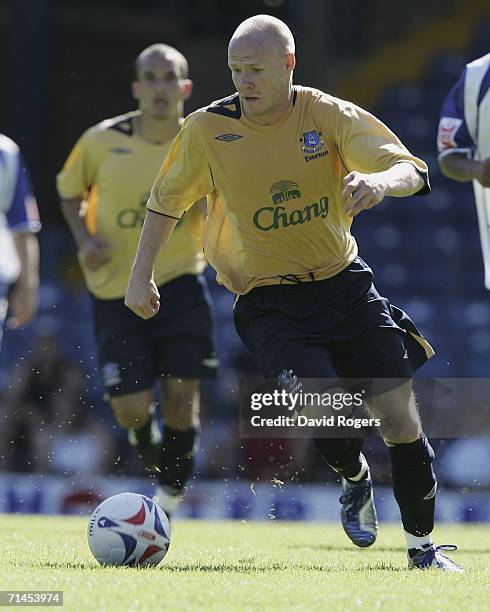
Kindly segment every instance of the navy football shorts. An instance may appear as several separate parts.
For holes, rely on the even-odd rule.
[[[238,298],[234,310],[235,325],[240,338],[256,358],[265,377],[275,379],[283,370],[290,371],[299,378],[332,379],[390,379],[405,380],[411,378],[414,371],[433,355],[433,350],[404,312],[389,303],[387,299],[379,295],[373,283],[372,270],[361,258],[357,258],[339,274],[325,280],[293,283],[294,277],[286,276],[287,284],[258,287]]]
[[[122,299],[103,300],[93,297],[93,310],[99,362],[105,387],[110,396],[124,395],[152,388],[156,379],[162,376],[190,379],[215,378],[217,371],[217,363],[212,334],[212,320],[209,297],[206,282],[203,276],[183,275],[159,287],[161,298],[161,308],[153,318],[146,320],[140,318],[126,307]]]

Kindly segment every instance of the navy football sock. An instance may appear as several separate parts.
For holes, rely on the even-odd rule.
[[[434,528],[435,497],[437,486],[436,478],[432,468],[434,453],[425,435],[423,433],[420,438],[414,442],[410,443],[389,445],[389,450],[391,461],[393,485],[394,494],[400,510],[403,524],[405,531],[416,536],[424,536],[430,533]]]
[[[192,473],[194,465],[194,456],[196,448],[197,429],[194,427],[184,430],[178,430],[165,426],[163,444],[160,455],[159,467],[160,471],[157,476],[161,485],[168,486],[178,490],[182,489]]]
[[[339,473],[346,478],[357,476],[362,468],[361,451],[363,444],[363,438],[346,438],[342,439],[334,438],[314,438],[315,445],[325,462],[335,471]]]

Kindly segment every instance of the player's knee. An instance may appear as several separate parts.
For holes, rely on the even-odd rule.
[[[406,388],[399,388],[395,394],[391,396],[390,401],[379,402],[376,406],[376,416],[380,417],[381,424],[378,429],[385,442],[395,444],[409,443],[418,439],[422,430],[420,418],[418,412],[416,401],[411,389]]]
[[[149,414],[148,409],[142,410],[140,406],[131,406],[127,404],[123,407],[118,405],[114,402],[112,402],[112,411],[117,422],[123,429],[139,429],[145,425],[149,418]]]
[[[379,429],[380,433],[384,440],[388,445],[410,443],[415,441],[421,436],[421,426],[420,421],[417,415],[407,414],[405,418],[393,419],[395,418],[388,418],[382,421],[382,425]]]

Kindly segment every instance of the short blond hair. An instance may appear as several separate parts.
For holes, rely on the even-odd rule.
[[[235,39],[247,36],[263,35],[268,37],[272,37],[276,40],[278,48],[285,53],[295,53],[295,43],[293,34],[287,24],[274,16],[262,15],[256,15],[245,20],[239,25],[232,36],[230,43]]]
[[[178,66],[180,78],[184,79],[188,78],[189,70],[187,60],[181,52],[169,45],[162,43],[155,43],[144,49],[137,57],[135,61],[135,67],[136,77],[138,78],[144,60],[150,56],[155,55],[159,56],[173,62]]]

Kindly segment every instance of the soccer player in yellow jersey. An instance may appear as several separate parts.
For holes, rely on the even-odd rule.
[[[119,424],[129,431],[129,440],[148,469],[156,465],[159,484],[156,498],[167,513],[173,512],[180,500],[184,485],[191,473],[196,444],[199,403],[199,379],[215,376],[217,363],[213,347],[211,318],[207,290],[202,273],[205,266],[200,238],[203,215],[201,203],[192,208],[179,223],[164,253],[156,258],[154,279],[166,301],[159,315],[150,321],[143,321],[124,306],[123,299],[146,211],[146,202],[156,173],[182,123],[183,104],[192,91],[186,59],[178,50],[163,44],[155,44],[145,49],[136,59],[136,79],[132,86],[139,110],[104,121],[87,130],[77,142],[58,177],[58,186],[63,212],[77,243],[80,262],[93,303],[93,312],[101,371],[114,414]],[[157,425],[154,391],[155,381],[159,381],[163,408],[164,435],[162,440]]]
[[[221,283],[238,295],[234,311],[236,328],[245,345],[254,353],[265,375],[286,384],[298,378],[371,378],[392,380],[392,386],[370,396],[368,409],[381,420],[380,432],[390,451],[395,496],[399,505],[408,546],[409,567],[462,571],[431,540],[434,521],[436,482],[432,467],[434,453],[423,433],[410,380],[415,369],[434,353],[407,316],[376,291],[371,270],[359,256],[356,242],[350,231],[353,216],[380,203],[386,195],[401,197],[429,192],[427,165],[412,155],[386,126],[363,109],[318,90],[293,85],[292,76],[296,61],[294,39],[286,24],[270,16],[255,16],[240,24],[229,43],[228,61],[237,93],[189,115],[176,138],[153,187],[140,243],[126,294],[126,304],[144,319],[154,316],[160,307],[160,296],[153,278],[154,261],[162,245],[166,245],[179,219],[197,198],[208,195],[208,215],[203,233],[204,250]],[[342,476],[341,518],[346,533],[357,546],[369,546],[376,540],[377,526],[369,467],[361,451],[362,439],[314,439],[325,461]]]

